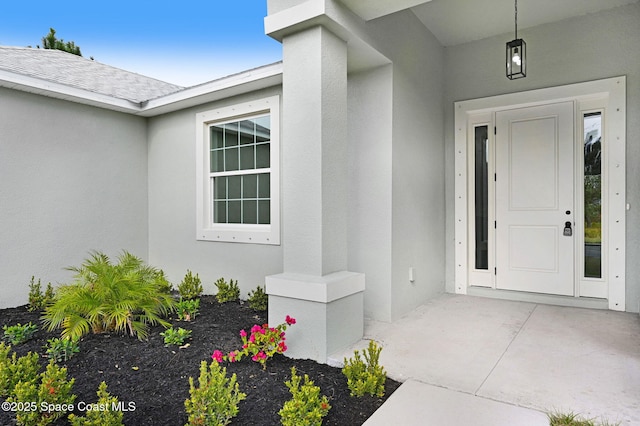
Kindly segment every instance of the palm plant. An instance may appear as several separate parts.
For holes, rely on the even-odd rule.
[[[161,318],[174,310],[174,301],[170,294],[162,291],[163,279],[161,271],[147,265],[137,257],[125,251],[119,257],[116,265],[103,253],[95,252],[79,267],[68,268],[77,273],[73,283],[59,287],[53,303],[45,309],[43,319],[49,330],[62,327],[62,338],[78,338],[90,332],[99,333],[112,331],[126,333],[144,340],[148,336],[147,324],[161,324],[166,328],[171,324]]]

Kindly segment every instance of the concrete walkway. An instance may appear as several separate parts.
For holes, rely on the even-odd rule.
[[[365,339],[353,347],[330,357],[330,364],[340,366],[344,358],[353,356],[353,350],[366,348],[369,340],[376,340],[383,348],[380,359],[389,377],[404,383],[364,425],[371,426],[395,424],[428,426],[505,425],[548,425],[546,412],[555,411],[579,413],[586,418],[605,419],[625,425],[640,425],[640,315],[616,312],[544,305],[447,294],[433,300],[393,323],[370,321],[365,322]]]

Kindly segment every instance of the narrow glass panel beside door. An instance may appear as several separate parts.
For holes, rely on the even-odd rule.
[[[484,125],[475,127],[475,213],[475,269],[484,270],[488,270],[488,241],[489,237],[488,220],[488,125]]]
[[[584,278],[602,278],[602,176],[601,171],[602,149],[602,116],[600,112],[584,114],[583,118],[584,130],[584,236],[585,245],[584,250]]]

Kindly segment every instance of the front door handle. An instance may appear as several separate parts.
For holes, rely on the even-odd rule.
[[[571,222],[567,221],[566,223],[565,221],[565,226],[563,231],[563,235],[566,236],[572,236],[572,226]]]

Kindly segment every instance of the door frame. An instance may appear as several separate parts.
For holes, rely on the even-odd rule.
[[[568,101],[575,102],[575,132],[576,144],[582,137],[582,114],[599,109],[603,112],[602,132],[604,137],[603,162],[603,233],[602,280],[607,290],[596,296],[608,301],[608,309],[625,311],[625,262],[626,176],[625,172],[626,144],[626,78],[622,76],[613,78],[464,101],[455,102],[455,230],[455,293],[466,294],[474,286],[487,287],[495,292],[495,255],[489,254],[490,262],[488,271],[478,271],[473,268],[473,221],[469,215],[473,197],[473,174],[469,172],[469,162],[473,160],[473,154],[469,149],[473,127],[479,123],[487,123],[490,129],[495,126],[495,115],[497,111]],[[583,234],[582,221],[577,220],[584,213],[576,209],[576,239],[575,286],[575,296],[558,296],[554,303],[573,305],[580,299],[581,289],[592,294],[595,287],[587,280],[582,279],[583,257]],[[576,175],[582,172],[582,150],[575,149]],[[513,298],[520,300],[535,300],[534,294],[514,292]],[[581,191],[576,191],[575,207],[582,206]],[[494,204],[495,192],[489,191],[489,206]],[[489,133],[489,146],[494,147],[494,137],[492,129]],[[494,153],[490,148],[489,161],[495,158]],[[490,232],[490,238],[495,238],[495,232]],[[496,164],[489,164],[494,170]],[[582,182],[581,177],[575,183]],[[503,294],[498,297],[510,297]]]

